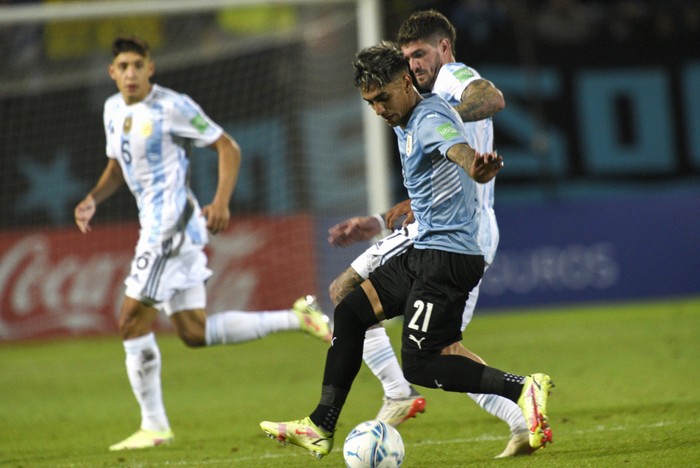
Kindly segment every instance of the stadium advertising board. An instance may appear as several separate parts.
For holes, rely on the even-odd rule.
[[[96,225],[91,233],[82,236],[74,227],[40,231],[22,229],[2,232],[0,240],[0,341],[117,333],[117,316],[123,293],[123,281],[128,272],[139,227],[131,222],[106,225]],[[280,218],[251,218],[237,219],[228,231],[211,237],[208,249],[210,268],[215,272],[207,285],[209,311],[235,310],[267,310],[288,308],[301,294],[316,293],[315,257],[312,242],[312,225],[310,217],[300,215]],[[168,328],[167,318],[161,313],[159,328]]]
[[[690,214],[700,212],[700,191],[694,190],[661,195],[601,197],[595,200],[562,200],[538,202],[496,203],[496,214],[500,231],[500,242],[494,263],[485,274],[480,289],[477,309],[483,312],[512,309],[601,302],[696,296],[700,295],[700,249],[696,246],[700,233],[700,218]],[[316,232],[319,260],[320,283],[327,284],[367,248],[368,244],[362,243],[345,248],[330,247],[326,241],[328,228],[344,218],[319,218]]]
[[[617,300],[636,300],[659,297],[680,297],[700,294],[700,251],[697,247],[697,239],[700,232],[700,218],[688,214],[700,212],[700,192],[692,193],[598,199],[594,201],[563,201],[522,205],[499,205],[496,210],[501,234],[498,252],[493,265],[485,275],[480,292],[479,305],[483,307],[515,307]]]

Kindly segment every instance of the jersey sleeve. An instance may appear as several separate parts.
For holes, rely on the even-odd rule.
[[[172,134],[192,140],[197,147],[202,147],[207,146],[215,142],[223,133],[223,129],[206,115],[199,105],[186,95],[181,95],[179,99],[175,101],[173,109],[172,124]]]
[[[105,101],[103,112],[103,123],[105,134],[105,152],[106,156],[110,159],[114,159],[117,157],[111,145],[112,142],[110,136],[112,132],[112,128],[113,123],[112,121],[114,112],[112,110],[113,106],[112,101],[113,97]]]
[[[433,88],[433,92],[437,93],[450,102],[457,103],[461,101],[461,97],[463,92],[470,83],[481,78],[481,75],[474,69],[461,63],[451,63],[443,66],[439,73],[438,78]]]
[[[445,158],[448,151],[454,145],[467,142],[462,125],[452,116],[436,111],[432,111],[425,115],[418,126],[418,139],[425,154],[434,154],[438,152]]]

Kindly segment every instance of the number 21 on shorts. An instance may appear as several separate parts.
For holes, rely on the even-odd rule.
[[[414,305],[415,311],[408,325],[408,328],[426,333],[428,330],[433,307],[433,303],[416,300],[413,305]]]

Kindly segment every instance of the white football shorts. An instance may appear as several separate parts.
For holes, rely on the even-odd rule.
[[[127,296],[142,302],[150,304],[164,311],[169,316],[182,310],[204,309],[206,305],[206,296],[205,281],[213,274],[207,266],[207,258],[204,252],[204,245],[193,243],[190,237],[184,233],[177,233],[174,237],[157,246],[140,241],[137,245],[129,276],[125,280]]]
[[[364,279],[368,278],[370,273],[394,256],[404,253],[413,243],[413,239],[417,234],[418,224],[414,222],[405,227],[397,229],[387,236],[381,239],[367,249],[361,254],[351,263],[351,267]]]

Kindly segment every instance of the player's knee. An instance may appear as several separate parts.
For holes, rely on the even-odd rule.
[[[192,309],[177,312],[172,314],[170,318],[181,340],[186,346],[194,348],[199,347],[206,346],[206,329],[207,317],[204,309]]]
[[[146,335],[152,331],[151,322],[135,314],[122,314],[119,319],[118,323],[118,327],[122,340],[127,340]]]
[[[409,383],[416,385],[429,388],[436,388],[447,389],[445,382],[442,378],[437,378],[440,374],[438,371],[436,374],[436,367],[440,365],[437,361],[438,356],[430,355],[427,356],[414,354],[402,353],[402,364],[404,376]]]
[[[349,293],[337,306],[334,312],[334,335],[341,336],[340,334],[364,334],[369,327],[378,323],[370,302],[363,290],[358,288]]]
[[[436,383],[426,381],[425,373],[426,359],[422,357],[413,354],[403,353],[402,358],[402,365],[404,376],[409,383],[430,388],[434,388]]]
[[[329,295],[335,305],[337,305],[353,290],[364,280],[356,273],[352,267],[350,267],[332,281],[329,287]]]
[[[179,337],[186,346],[192,348],[196,348],[206,346],[206,341],[205,324],[200,322],[199,320],[173,320]]]
[[[126,341],[126,340],[134,338],[136,336],[124,321],[120,320],[118,326],[119,331],[122,341]]]
[[[201,347],[206,346],[206,341],[204,333],[196,330],[188,329],[183,330],[178,330],[178,335],[182,342],[188,347],[193,348],[197,348]]]
[[[339,278],[334,279],[329,286],[328,291],[330,297],[334,305],[338,305],[342,301],[343,297],[341,292],[342,290],[340,286],[340,276]]]

